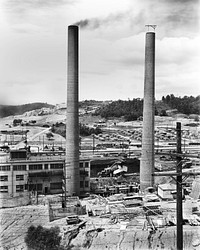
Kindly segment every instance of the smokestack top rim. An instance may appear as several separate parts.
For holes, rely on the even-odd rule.
[[[156,32],[152,31],[147,31],[146,34],[156,34]]]
[[[78,29],[80,27],[77,25],[70,25],[69,24],[68,29]]]

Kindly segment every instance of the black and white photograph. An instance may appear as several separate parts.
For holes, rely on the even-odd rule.
[[[150,250],[200,250],[200,0],[0,0],[0,174],[0,250]]]

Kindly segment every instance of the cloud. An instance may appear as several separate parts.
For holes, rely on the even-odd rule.
[[[134,3],[130,3],[129,10],[113,13],[112,12],[106,16],[101,16],[94,18],[88,18],[80,20],[73,24],[78,25],[83,29],[93,30],[98,29],[105,30],[105,32],[120,25],[122,30],[125,26],[129,26],[129,32],[136,33],[136,34],[144,31],[145,24],[158,24],[159,34],[160,37],[169,36],[194,36],[199,30],[199,0],[191,0],[193,1],[186,0],[182,1],[178,0],[174,1],[156,0],[155,1],[143,0],[144,1],[135,0]]]
[[[14,30],[18,33],[22,34],[26,34],[33,33],[31,34],[38,33],[43,33],[44,31],[40,26],[28,23],[24,24],[26,23],[21,23],[23,24],[15,24],[13,27]]]
[[[118,23],[125,20],[130,13],[130,11],[124,11],[126,12],[121,12],[113,14],[111,14],[103,18],[94,18],[81,20],[73,24],[76,25],[77,25],[84,29],[84,28],[91,29],[96,29],[102,26],[113,25],[116,23]]]
[[[159,37],[169,36],[194,36],[199,30],[199,0],[153,0],[155,1],[143,0],[125,1],[124,6],[120,11],[115,9],[115,3],[110,0],[109,3],[102,0],[101,9],[103,4],[108,7],[105,13],[107,14],[102,14],[102,9],[98,11],[94,11],[94,5],[96,4],[89,0],[82,1],[74,0],[5,0],[4,4],[6,7],[7,11],[11,13],[10,21],[14,28],[14,24],[19,23],[28,23],[40,26],[41,25],[47,26],[47,19],[51,27],[55,22],[55,18],[60,18],[60,15],[69,15],[69,10],[68,6],[74,6],[74,10],[80,11],[82,6],[88,4],[88,11],[82,12],[78,15],[75,11],[74,18],[81,15],[81,19],[74,22],[74,25],[78,25],[81,29],[94,30],[102,36],[111,38],[114,31],[121,33],[125,28],[124,36],[130,36],[133,34],[137,34],[144,31],[145,24],[158,24]],[[21,32],[20,28],[15,30]],[[116,38],[117,34],[114,34],[114,38]],[[97,8],[100,3],[97,2]],[[61,14],[61,9],[64,10]],[[38,18],[41,21],[37,21]]]
[[[16,12],[26,11],[31,8],[37,9],[46,8],[52,8],[59,7],[63,5],[70,4],[72,4],[77,1],[75,0],[6,0],[5,5],[9,10],[18,11]]]
[[[28,100],[41,100],[53,102],[63,102],[65,98],[64,90],[66,86],[66,29],[68,24],[73,23],[80,26],[80,95],[82,99],[124,99],[143,96],[145,27],[146,24],[157,24],[156,33],[156,94],[160,96],[177,91],[178,94],[195,94],[198,84],[198,53],[197,48],[200,42],[197,38],[199,31],[198,1],[188,0],[133,0],[68,0],[1,0],[4,4],[4,30],[0,43],[1,56],[0,61],[2,69],[1,74],[2,88],[12,97],[10,101],[24,103]],[[62,79],[58,80],[59,75]]]
[[[78,1],[68,0],[3,0],[2,7],[6,16],[6,21],[11,29],[19,33],[31,33],[40,32],[41,27],[43,29],[43,33],[54,30],[59,18],[59,21],[63,16],[63,12],[62,14],[63,9],[67,9],[69,5],[72,6]]]
[[[82,38],[81,49],[81,76],[81,97],[84,96],[88,98],[91,93],[94,98],[107,99],[124,99],[143,96],[144,68],[144,64],[145,32],[135,35],[129,37],[123,38],[113,41],[104,39],[90,38],[91,39]],[[198,68],[200,63],[199,58],[200,53],[198,49],[200,41],[199,42],[200,37],[189,38],[187,37],[166,37],[162,39],[156,39],[156,98],[159,99],[164,95],[171,93],[174,93],[182,96],[187,95],[192,95],[196,96],[198,92],[198,83],[200,79],[199,69]],[[91,72],[98,72],[102,74],[94,74]],[[89,88],[91,92],[87,92]]]
[[[178,1],[180,0],[172,1],[173,0],[167,1],[163,0],[151,1],[146,0],[142,2],[143,4],[142,8],[146,21],[152,21],[158,25],[159,32],[163,33],[163,36],[194,36],[199,30],[199,0],[185,1]]]
[[[200,91],[199,81],[200,81],[199,67],[200,61],[200,50],[199,46],[200,40],[200,36],[193,38],[188,38],[184,37],[180,38],[176,37],[165,38],[161,40],[156,40],[156,85],[157,93],[159,96],[167,94],[172,93],[183,96],[184,95],[192,95],[196,96]]]
[[[200,37],[190,38],[185,37],[177,38],[173,37],[167,38],[167,37],[159,41],[158,39],[156,42],[156,52],[159,57],[158,58],[158,63],[160,64],[164,64],[166,65],[171,63],[179,65],[185,64],[192,61],[193,62],[199,59],[200,53],[199,45],[200,41]]]

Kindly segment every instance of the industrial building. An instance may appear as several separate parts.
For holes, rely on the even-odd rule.
[[[0,158],[0,192],[1,198],[12,197],[16,197],[21,195],[25,192],[31,191],[40,194],[55,194],[64,192],[63,187],[64,174],[65,168],[65,152],[59,152],[61,151],[53,152],[54,151],[32,153],[25,150],[14,150],[7,153],[2,154]],[[79,166],[80,176],[80,195],[90,191],[90,160],[86,158],[80,158]],[[66,191],[66,195],[68,195],[67,190]]]

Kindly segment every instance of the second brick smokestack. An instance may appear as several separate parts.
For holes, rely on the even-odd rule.
[[[147,32],[146,35],[145,58],[145,69],[144,92],[143,116],[143,122],[142,145],[142,153],[140,165],[140,188],[143,192],[147,187],[153,187],[153,177],[152,175],[154,171],[154,122],[155,104],[154,100],[155,96],[155,32]]]
[[[80,184],[79,163],[79,113],[78,104],[79,100],[78,95],[79,93],[78,88],[79,72],[78,74],[79,68],[78,45],[79,36],[78,35],[79,30],[77,26],[72,25],[68,27],[68,60],[67,83],[67,112],[66,135],[66,152],[65,173],[66,177],[65,181],[66,189],[66,195],[72,196],[73,195],[79,195],[80,191]]]

